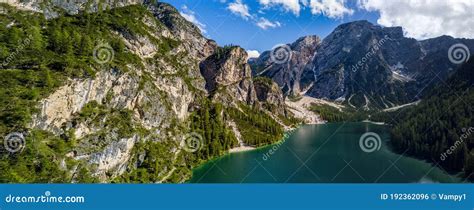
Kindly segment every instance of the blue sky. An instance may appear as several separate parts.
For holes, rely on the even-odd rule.
[[[333,29],[342,23],[363,19],[376,23],[378,15],[377,12],[370,12],[354,9],[353,14],[335,18],[330,18],[322,14],[316,15],[312,14],[310,8],[301,8],[298,14],[277,5],[265,8],[258,0],[241,0],[241,3],[247,5],[249,14],[255,17],[246,17],[233,13],[229,8],[229,4],[236,2],[232,0],[222,1],[224,0],[166,0],[163,1],[171,4],[188,17],[194,15],[195,20],[199,21],[206,37],[216,40],[219,45],[233,44],[238,45],[248,50],[257,50],[261,52],[272,49],[272,47],[278,44],[294,42],[298,38],[307,35],[317,35],[323,38],[329,34]],[[264,29],[257,25],[259,22],[264,23],[265,19],[274,24],[274,27],[268,26]]]
[[[326,36],[340,24],[357,20],[367,20],[375,24],[388,27],[393,26],[401,26],[406,36],[418,39],[425,39],[445,35],[450,35],[457,38],[474,38],[474,0],[399,0],[395,1],[389,0],[162,0],[175,6],[184,17],[200,27],[206,37],[216,40],[219,45],[236,44],[248,50],[256,50],[260,53],[271,49],[278,44],[291,43],[300,37],[307,35],[319,35],[322,39]]]

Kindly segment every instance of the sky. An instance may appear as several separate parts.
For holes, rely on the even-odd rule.
[[[232,44],[242,46],[253,57],[266,50],[271,50],[274,46],[293,42],[300,37],[308,35],[316,35],[323,38],[333,31],[339,24],[359,20],[367,20],[375,24],[387,27],[394,26],[401,26],[406,36],[418,39],[425,39],[445,35],[450,35],[457,38],[474,38],[474,0],[340,0],[162,0],[173,5],[180,11],[181,15],[199,27],[205,36],[216,41],[220,46]]]

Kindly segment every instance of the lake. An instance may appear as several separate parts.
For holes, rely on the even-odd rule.
[[[446,183],[461,182],[460,178],[448,174],[441,169],[427,162],[392,152],[389,146],[390,135],[388,126],[366,123],[329,123],[320,125],[306,125],[288,133],[287,137],[279,143],[249,151],[237,153],[232,153],[210,161],[193,170],[193,176],[190,183],[426,183],[437,182]],[[369,132],[371,133],[365,139],[367,144],[360,145],[361,136]],[[378,139],[374,135],[378,135]]]

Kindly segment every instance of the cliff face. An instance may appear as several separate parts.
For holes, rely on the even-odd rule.
[[[151,4],[148,8],[158,20],[166,26],[175,37],[183,42],[184,51],[185,50],[195,57],[199,61],[207,57],[213,53],[216,49],[218,47],[215,41],[206,38],[202,36],[201,32],[198,27],[193,24],[189,22],[180,15],[177,9],[168,4],[163,3],[159,3],[155,6]]]
[[[206,89],[213,101],[219,102],[229,106],[238,107],[240,102],[249,105],[259,107],[264,110],[274,112],[273,114],[277,115],[286,116],[286,106],[284,102],[284,96],[278,84],[269,79],[252,76],[250,65],[246,61],[248,56],[245,50],[239,47],[226,47],[218,49],[210,56],[200,63],[200,69],[202,74],[206,81]]]
[[[256,94],[257,100],[263,104],[263,106],[268,105],[268,109],[275,114],[283,115],[283,116],[287,115],[286,111],[286,107],[284,95],[277,83],[273,82],[272,80],[261,77],[254,79],[254,86]]]
[[[287,46],[288,52],[284,52],[286,57],[288,57],[288,61],[283,63],[279,62],[274,62],[274,58],[271,53],[275,54],[277,49],[263,52],[259,58],[252,61],[251,64],[253,66],[254,74],[271,78],[281,87],[285,94],[290,95],[297,95],[306,89],[310,84],[303,80],[302,79],[303,73],[306,67],[313,59],[316,53],[317,54],[316,50],[321,42],[320,38],[316,36],[307,36],[299,39],[293,43]]]
[[[82,182],[85,171],[100,182],[110,182],[114,180],[121,182],[183,182],[191,177],[190,169],[202,158],[200,153],[187,151],[183,146],[183,141],[191,137],[203,143],[203,147],[212,147],[216,154],[221,154],[234,144],[219,145],[223,139],[232,139],[233,133],[229,127],[215,128],[215,124],[226,125],[227,114],[221,109],[215,113],[216,117],[212,133],[216,133],[215,137],[209,138],[208,131],[193,132],[196,126],[196,113],[209,113],[208,106],[215,110],[219,110],[215,104],[223,104],[225,109],[232,107],[239,109],[242,105],[265,109],[260,103],[272,104],[283,114],[285,110],[282,96],[273,82],[269,87],[255,86],[245,50],[239,47],[221,48],[213,41],[202,36],[198,28],[184,19],[175,8],[165,3],[150,4],[142,1],[117,2],[109,8],[117,7],[116,9],[103,11],[106,15],[122,14],[123,22],[112,26],[102,25],[98,28],[108,35],[107,40],[114,40],[113,46],[98,43],[93,52],[87,52],[84,58],[93,61],[89,66],[95,74],[83,76],[65,76],[60,85],[35,103],[38,112],[34,112],[25,129],[28,140],[44,142],[32,133],[36,131],[46,132],[51,136],[71,146],[54,155],[50,161],[66,173],[65,179],[71,182]],[[86,1],[80,1],[76,4],[63,4],[59,1],[51,1],[55,8],[59,7],[78,15],[67,18],[80,18]],[[106,63],[98,65],[94,62],[102,57],[89,58],[100,47],[109,57]],[[11,5],[20,8],[35,9],[38,5],[37,1],[25,2],[14,1]],[[137,177],[137,171],[147,171],[147,178]],[[65,68],[80,72],[84,67],[66,66]],[[145,3],[144,5],[136,5],[119,8],[123,5]],[[203,98],[210,98],[211,105],[204,101]],[[34,13],[22,11],[23,16]],[[7,12],[18,12],[9,8]],[[60,72],[64,69],[51,69]],[[47,68],[56,68],[54,64]],[[43,21],[55,21],[51,19]]]
[[[449,48],[455,44],[463,44],[473,51],[474,47],[474,40],[464,39],[456,39],[446,36],[420,41],[410,38],[404,37],[401,27],[381,27],[365,21],[356,21],[339,25],[335,30],[320,42],[303,42],[304,49],[312,49],[305,52],[315,52],[314,54],[302,53],[307,56],[299,56],[294,47],[295,43],[290,45],[293,53],[292,59],[287,62],[279,63],[272,61],[265,52],[252,66],[257,73],[275,80],[285,92],[296,93],[307,90],[306,94],[313,97],[344,102],[351,107],[367,109],[383,109],[418,100],[423,90],[446,79],[452,70],[456,69],[457,64],[450,61],[448,54]],[[304,59],[294,61],[295,57]],[[289,71],[292,67],[295,70]],[[299,87],[294,85],[299,83]]]
[[[198,61],[207,55],[212,50],[213,42],[186,28],[195,29],[192,25],[179,16],[175,9],[166,4],[160,4],[148,7],[153,16],[144,15],[141,20],[150,27],[150,36],[134,35],[125,32],[117,34],[124,43],[127,49],[139,57],[145,68],[131,67],[127,73],[118,68],[111,68],[97,69],[97,73],[94,78],[78,79],[69,79],[64,86],[60,87],[47,97],[40,101],[39,107],[41,111],[33,117],[30,128],[49,131],[57,135],[63,135],[71,133],[81,143],[68,154],[74,159],[84,161],[90,166],[94,166],[93,175],[103,182],[107,182],[128,170],[129,160],[138,155],[132,151],[136,143],[145,139],[156,141],[179,141],[182,134],[176,133],[175,122],[181,123],[185,121],[189,115],[188,108],[196,97],[204,92],[204,82],[198,71]],[[132,132],[126,135],[122,134],[121,128],[108,121],[112,118],[125,116],[112,110],[123,110],[130,113],[129,123],[135,128],[143,128],[156,135],[142,135]],[[173,21],[182,23],[180,31],[173,30],[152,19],[156,16],[167,13],[174,14]],[[179,40],[180,44],[174,47],[170,52],[162,53],[160,44],[156,44],[152,39],[157,39],[163,42],[170,40]],[[100,109],[102,113],[97,116],[83,114],[89,109],[91,104],[95,104],[91,109]],[[168,148],[171,153],[178,151],[176,145]],[[70,167],[71,174],[75,174],[75,169]],[[163,166],[164,172],[172,170]],[[189,82],[184,81],[191,78],[196,78]],[[209,43],[210,49],[205,48]],[[177,66],[187,67],[182,69]]]
[[[327,37],[323,41],[319,49],[320,53],[312,62],[307,74],[314,78],[314,85],[308,92],[309,95],[319,98],[346,100],[351,106],[369,108],[381,108],[407,102],[415,93],[407,92],[410,85],[414,85],[408,74],[402,73],[407,79],[397,79],[393,76],[391,64],[389,64],[384,56],[384,49],[392,43],[397,41],[403,37],[400,28],[383,28],[371,24],[365,21],[352,22],[338,27]],[[417,51],[411,51],[413,54]]]
[[[251,105],[256,101],[256,97],[252,79],[250,66],[246,63],[247,53],[241,47],[227,47],[225,48],[219,48],[215,53],[204,60],[200,65],[201,73],[206,81],[206,88],[213,99],[228,104],[235,104],[235,102],[242,102]]]

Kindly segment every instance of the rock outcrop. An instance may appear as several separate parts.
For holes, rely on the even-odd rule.
[[[237,47],[223,47],[225,48],[220,48],[212,55],[200,63],[200,69],[202,74],[206,81],[206,87],[212,99],[228,104],[235,104],[235,102],[243,102],[252,106],[256,100],[256,96],[252,78],[250,66],[246,63],[247,55],[244,49]]]
[[[273,61],[272,53],[277,53],[273,50],[263,52],[259,58],[254,60],[249,61],[253,68],[255,75],[268,77],[273,79],[282,89],[286,95],[297,95],[308,87],[311,82],[307,83],[302,79],[302,75],[306,67],[314,58],[317,53],[316,50],[321,42],[320,38],[316,36],[307,36],[299,39],[293,43],[287,46],[286,50],[290,49],[285,56],[288,56],[288,61],[282,63]]]
[[[201,32],[198,27],[191,23],[181,16],[178,10],[171,5],[162,3],[159,3],[155,6],[150,4],[148,8],[154,15],[157,19],[161,21],[171,32],[178,39],[183,42],[182,46],[183,45],[186,51],[193,55],[199,61],[211,55],[218,47],[216,42],[208,39],[202,36]]]
[[[420,41],[410,38],[404,37],[402,27],[383,27],[374,25],[367,21],[357,21],[339,25],[335,30],[320,42],[306,42],[313,47],[304,45],[308,52],[315,52],[313,57],[307,58],[312,53],[305,53],[304,59],[295,62],[295,58],[300,57],[294,47],[295,43],[290,45],[293,53],[292,59],[282,64],[273,62],[265,52],[251,65],[256,73],[271,78],[278,83],[285,93],[295,93],[302,92],[312,97],[343,102],[352,107],[368,109],[383,109],[415,101],[419,98],[427,87],[441,82],[449,76],[451,70],[456,69],[457,64],[450,61],[449,51],[450,47],[456,44],[464,44],[472,53],[474,49],[474,40],[464,39],[457,39],[446,36]],[[296,68],[292,71],[287,71],[292,67]]]
[[[204,43],[205,37],[195,37],[195,35],[180,35],[195,38],[184,39],[180,36],[174,34],[170,28],[163,28],[148,19],[153,15],[142,20],[153,29],[161,29],[156,31],[148,31],[157,39],[166,41],[171,40],[182,40],[182,44],[177,46],[165,55],[156,55],[162,53],[159,46],[150,41],[150,37],[126,34],[116,34],[122,38],[128,50],[140,57],[143,63],[152,57],[157,58],[153,64],[147,64],[145,69],[132,67],[126,72],[116,68],[108,69],[97,69],[97,73],[94,78],[82,79],[71,79],[47,97],[40,101],[40,113],[34,116],[30,126],[31,128],[49,131],[57,135],[74,134],[74,138],[78,139],[80,143],[76,149],[71,153],[73,158],[85,162],[94,167],[93,175],[105,183],[127,170],[129,159],[134,156],[132,149],[137,142],[149,138],[145,136],[136,135],[124,136],[122,131],[115,125],[111,124],[107,121],[115,116],[115,110],[123,110],[131,112],[130,124],[135,128],[141,128],[149,130],[154,134],[152,141],[170,141],[183,134],[168,132],[176,129],[174,122],[182,122],[186,120],[189,114],[189,106],[200,92],[192,90],[193,88],[204,89],[203,79],[198,79],[190,83],[185,83],[186,79],[200,76],[198,69],[198,61],[205,55],[189,54],[182,53],[191,45],[185,45],[197,39]],[[84,121],[81,117],[86,106],[92,103],[97,103],[102,113],[95,117],[89,115]],[[182,60],[174,62],[171,57],[182,55]],[[175,68],[176,64],[190,68],[185,70]],[[171,75],[179,73],[185,74],[180,77]],[[171,147],[170,151],[178,149]],[[166,171],[170,169],[162,168]]]
[[[256,94],[257,100],[263,104],[263,106],[267,106],[266,109],[274,113],[282,115],[286,115],[286,110],[285,99],[283,93],[277,83],[274,82],[270,79],[262,77],[257,77],[259,78],[254,79],[254,86]]]
[[[104,33],[120,47],[104,47],[112,55],[109,63],[89,64],[91,75],[74,77],[66,74],[61,75],[61,85],[53,89],[36,102],[38,106],[25,130],[45,132],[70,145],[64,153],[57,154],[61,169],[66,171],[71,182],[77,182],[85,170],[101,182],[109,182],[135,170],[139,167],[153,167],[153,182],[183,182],[190,178],[190,168],[196,164],[197,154],[190,152],[183,152],[183,139],[187,138],[192,129],[191,122],[196,119],[191,117],[204,103],[201,99],[209,97],[208,109],[216,104],[235,107],[252,106],[252,111],[272,107],[284,114],[283,96],[276,83],[271,83],[267,86],[259,83],[255,86],[245,50],[239,47],[218,47],[214,41],[202,36],[198,28],[183,18],[175,8],[168,4],[159,2],[151,4],[150,1],[112,1],[100,6],[92,1],[92,5],[86,4],[87,0],[80,0],[73,3],[52,0],[46,2],[46,10],[38,10],[40,1],[10,1],[11,6],[43,13],[51,18],[61,14],[58,9],[78,16],[67,16],[72,19],[79,17],[85,12],[94,12],[103,8],[106,15],[127,14],[127,9],[134,12],[132,17],[127,17],[128,24],[114,27],[100,26]],[[221,133],[215,132],[226,137],[230,144],[214,147],[220,150],[229,149],[233,135],[232,129],[225,127],[231,122],[223,122],[229,115],[224,113],[214,113],[222,117],[217,121],[222,127],[218,128]],[[154,166],[142,165],[147,158]],[[127,8],[117,8],[115,12],[109,8],[127,6]],[[25,15],[35,13],[30,11],[21,11]],[[128,27],[141,29],[132,32]],[[206,142],[215,140],[206,137]],[[225,151],[216,151],[217,156]],[[41,21],[55,21],[55,18]],[[217,141],[206,143],[221,144]],[[9,7],[8,12],[16,12]],[[116,49],[123,51],[114,53]],[[215,136],[217,140],[223,136]],[[154,144],[155,150],[150,148]],[[218,109],[223,112],[227,109]],[[272,106],[259,106],[265,104]]]
[[[236,46],[219,48],[209,57],[200,63],[200,69],[202,74],[206,81],[206,89],[209,93],[209,97],[214,101],[226,104],[231,106],[238,107],[240,103],[259,107],[265,110],[281,116],[286,116],[286,106],[284,102],[284,96],[278,84],[267,78],[252,76],[251,68],[247,61],[248,56],[245,50]]]

